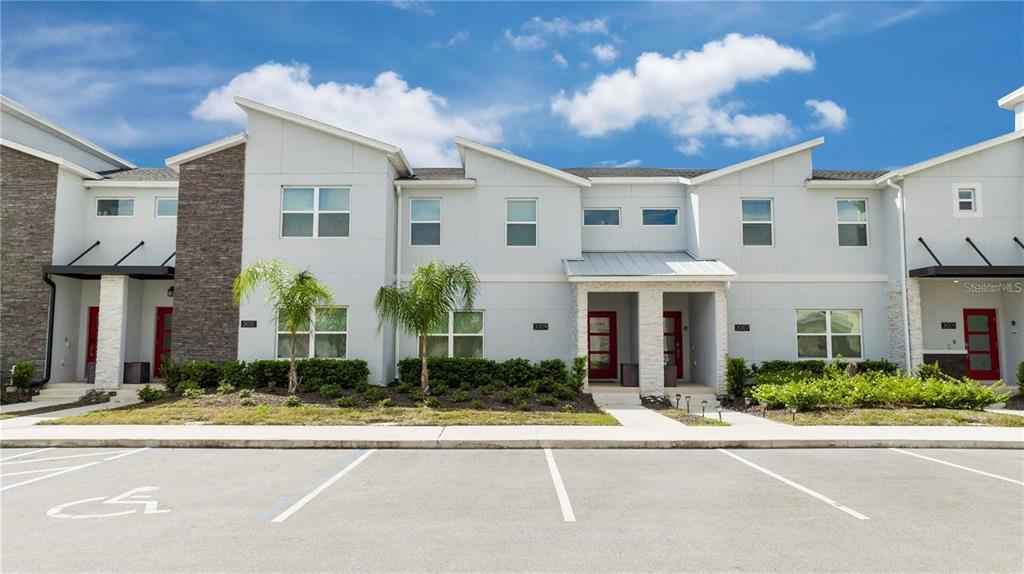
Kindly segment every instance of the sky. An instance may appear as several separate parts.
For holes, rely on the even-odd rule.
[[[244,129],[244,115],[232,100],[238,94],[402,147],[414,166],[458,165],[453,137],[467,137],[552,166],[720,167],[823,135],[827,144],[814,152],[818,169],[886,169],[906,165],[1012,131],[1013,113],[997,108],[996,100],[1024,84],[1024,2],[943,3],[673,3],[471,3],[400,1],[369,3],[1,3],[0,12],[0,92],[66,128],[141,166],[163,166],[165,158]]]

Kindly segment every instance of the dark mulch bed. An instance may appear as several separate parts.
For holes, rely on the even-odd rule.
[[[1024,410],[1024,394],[1018,393],[1009,398],[1006,403],[1004,408],[1012,410]]]

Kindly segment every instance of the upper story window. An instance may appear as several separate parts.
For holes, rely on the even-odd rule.
[[[678,208],[642,208],[642,225],[647,226],[678,225]]]
[[[973,184],[953,184],[954,206],[954,217],[977,217],[981,215],[980,184],[973,183]]]
[[[845,358],[862,358],[862,330],[860,310],[797,310],[797,353],[799,358],[833,359],[841,356]]]
[[[410,244],[416,246],[439,246],[441,238],[441,200],[434,198],[411,198],[410,203]]]
[[[742,242],[743,246],[773,246],[774,242],[773,223],[773,200],[768,198],[741,199]]]
[[[537,199],[506,199],[506,246],[517,246],[532,247],[537,245]]]
[[[130,217],[134,215],[134,198],[98,198],[96,204],[96,215],[102,217]]]
[[[620,208],[583,208],[583,226],[620,226]]]
[[[483,358],[483,349],[484,315],[482,311],[455,311],[449,313],[447,320],[443,323],[432,326],[427,341],[427,348],[428,356],[439,357],[464,357]]]
[[[349,208],[350,192],[349,188],[329,187],[284,187],[282,191],[282,210],[281,237],[349,237],[350,212]]]
[[[866,199],[837,199],[838,246],[849,247],[864,247],[868,245],[868,215]]]
[[[178,202],[177,198],[156,198],[156,217],[177,217],[177,212]]]
[[[345,358],[347,351],[347,307],[316,307],[310,321],[301,326],[297,331],[295,339],[295,356],[302,358],[316,357],[325,358]],[[277,358],[291,358],[292,338],[290,332],[283,329],[284,321],[279,317],[277,339]]]

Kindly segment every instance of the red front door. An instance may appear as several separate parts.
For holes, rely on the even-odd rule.
[[[156,307],[155,345],[153,358],[153,370],[154,378],[159,378],[162,374],[162,367],[165,360],[170,354],[172,350],[172,307]]]
[[[616,323],[616,312],[596,311],[588,312],[589,379],[616,379],[617,358]]]
[[[965,340],[967,352],[967,376],[972,379],[985,380],[998,380],[1000,375],[996,313],[996,309],[964,309],[964,318]]]
[[[97,360],[98,332],[99,306],[90,306],[88,309],[87,332],[87,343],[86,364],[94,364]]]
[[[675,366],[675,375],[676,379],[682,379],[683,375],[682,348],[682,315],[681,311],[663,311],[664,335],[664,350],[665,366]]]

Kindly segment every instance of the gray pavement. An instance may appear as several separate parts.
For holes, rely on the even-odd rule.
[[[1020,572],[1024,552],[1024,450],[773,449],[699,450],[326,450],[17,448],[0,450],[0,568],[3,572],[366,571],[747,571],[812,572],[835,571],[957,571]]]

